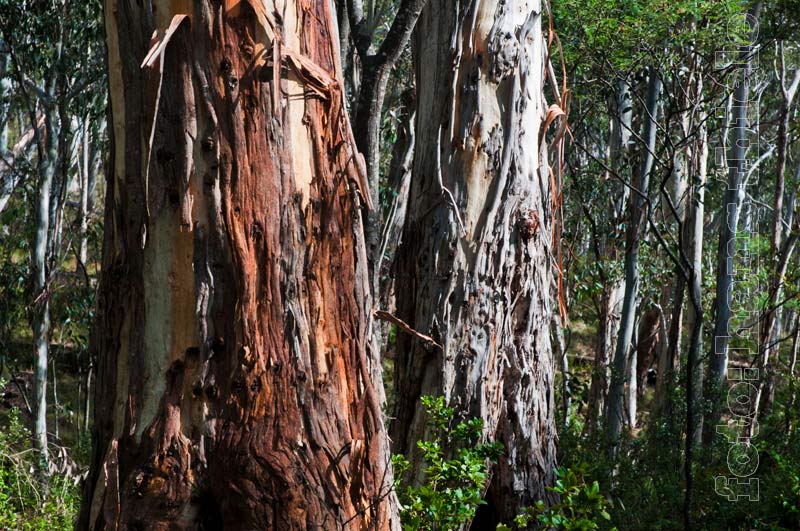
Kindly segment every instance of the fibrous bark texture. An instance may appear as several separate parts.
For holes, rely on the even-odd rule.
[[[391,529],[389,454],[381,417],[380,377],[365,341],[372,313],[358,199],[354,184],[362,176],[342,98],[338,37],[330,2],[308,0],[223,0],[127,2],[108,0],[105,5],[113,140],[108,186],[103,264],[94,347],[98,365],[93,455],[79,529],[261,529],[282,530],[339,529]]]
[[[543,95],[544,42],[541,29],[541,2],[520,0],[466,2],[436,0],[427,5],[418,21],[414,43],[418,95],[415,158],[405,228],[397,259],[397,315],[420,333],[430,335],[442,348],[408,334],[399,335],[396,366],[397,411],[392,433],[396,450],[406,454],[417,473],[422,467],[415,442],[425,438],[425,416],[417,404],[421,394],[444,395],[449,403],[466,415],[483,418],[485,437],[504,443],[506,454],[494,469],[487,497],[496,516],[508,523],[520,507],[547,496],[543,486],[550,480],[555,462],[555,440],[553,384],[554,363],[549,330],[552,317],[550,300],[552,246],[551,183],[542,128],[546,107]]]

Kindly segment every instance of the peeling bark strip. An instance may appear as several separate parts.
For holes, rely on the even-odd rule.
[[[381,420],[382,383],[374,354],[367,350],[365,336],[372,315],[358,200],[353,183],[364,183],[342,99],[338,44],[330,3],[313,0],[262,1],[162,0],[141,3],[107,0],[105,8],[113,133],[102,276],[93,346],[98,365],[93,456],[78,529],[142,529],[393,529],[388,443]]]
[[[553,379],[554,366],[549,329],[552,318],[550,297],[552,204],[546,142],[540,142],[547,106],[543,96],[545,44],[541,28],[541,3],[536,0],[489,0],[466,2],[435,0],[426,6],[418,22],[414,44],[418,94],[416,147],[407,218],[398,259],[397,315],[413,329],[443,345],[443,352],[408,334],[399,335],[396,367],[397,419],[391,428],[396,451],[406,454],[417,472],[422,468],[415,441],[425,438],[425,418],[417,406],[420,394],[444,394],[451,406],[484,420],[486,437],[504,443],[507,454],[495,468],[489,492],[489,510],[506,522],[512,521],[520,507],[547,497],[544,487],[551,479],[555,458]]]

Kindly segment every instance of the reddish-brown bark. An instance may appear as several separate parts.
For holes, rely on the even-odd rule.
[[[388,450],[381,417],[380,377],[364,341],[371,314],[358,200],[359,163],[342,100],[335,21],[328,2],[289,0],[285,2],[156,1],[150,14],[138,3],[107,0],[106,11],[113,131],[102,277],[94,346],[98,364],[94,453],[79,524],[79,529],[390,529]]]

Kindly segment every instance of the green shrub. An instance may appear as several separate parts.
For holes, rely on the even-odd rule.
[[[484,503],[482,495],[489,477],[491,464],[497,461],[503,450],[500,443],[480,442],[483,426],[481,418],[454,423],[454,409],[445,407],[443,396],[437,398],[426,396],[421,399],[430,418],[428,424],[433,435],[430,441],[418,441],[417,445],[422,453],[426,466],[423,472],[425,480],[419,485],[409,485],[403,489],[399,486],[402,478],[409,468],[409,462],[400,454],[392,457],[401,509],[401,519],[404,531],[444,531],[457,530],[471,521],[478,506]]]
[[[588,483],[585,478],[584,467],[568,468],[561,467],[554,470],[557,478],[555,486],[546,488],[558,495],[559,502],[548,506],[541,500],[533,507],[527,508],[514,520],[514,528],[520,530],[527,529],[535,523],[541,524],[546,530],[589,531],[608,528],[615,531],[617,529],[610,526],[611,517],[608,511],[609,503],[600,491],[599,483],[595,481]],[[511,531],[512,528],[502,524],[497,527],[497,531]]]
[[[46,484],[36,477],[35,469],[36,454],[30,447],[30,432],[24,425],[17,410],[11,410],[4,422],[5,426],[0,431],[0,528],[4,531],[72,531],[80,500],[80,496],[76,478],[68,474],[53,474],[46,480]]]

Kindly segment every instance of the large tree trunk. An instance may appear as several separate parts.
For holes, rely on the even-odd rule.
[[[336,24],[330,3],[305,0],[282,2],[154,2],[152,13],[134,2],[107,0],[105,8],[112,119],[112,152],[107,184],[106,231],[94,347],[98,362],[92,462],[79,523],[79,529],[265,529],[279,530],[392,528],[388,442],[382,427],[380,377],[375,354],[366,349],[371,307],[358,199],[353,187],[358,160],[343,103]]]
[[[551,321],[552,200],[546,146],[541,134],[546,105],[543,96],[544,43],[541,28],[542,3],[535,0],[485,1],[463,11],[456,0],[437,0],[427,6],[419,20],[415,40],[418,89],[416,150],[408,210],[402,243],[397,253],[398,315],[415,329],[434,338],[443,349],[406,335],[399,338],[396,372],[397,406],[392,432],[396,451],[406,454],[417,473],[423,465],[415,442],[426,437],[425,416],[418,404],[419,395],[442,394],[459,412],[484,419],[484,437],[504,443],[507,454],[494,469],[488,496],[490,509],[505,522],[511,521],[520,507],[547,496],[544,486],[550,481],[555,463],[555,439],[553,377],[554,365],[549,328]]]

